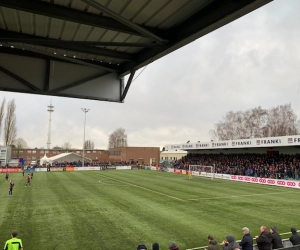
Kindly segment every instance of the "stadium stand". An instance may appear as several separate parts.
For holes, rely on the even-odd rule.
[[[264,154],[256,154],[252,153],[246,154],[222,154],[189,154],[181,159],[174,162],[174,168],[184,169],[188,169],[188,166],[191,165],[214,166],[215,173],[250,176],[265,178],[282,179],[286,178],[299,179],[300,171],[300,155],[298,154],[289,155],[285,154],[272,155]]]

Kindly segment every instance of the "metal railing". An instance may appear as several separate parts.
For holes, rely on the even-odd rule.
[[[282,250],[280,249],[288,250],[286,249],[296,250],[300,250],[300,245],[294,246],[292,244],[289,239],[282,239],[282,241],[284,248],[279,249]],[[201,249],[203,250],[207,248],[209,246],[201,246],[203,247],[198,247],[186,249],[187,250],[201,250]],[[281,236],[286,235],[290,235],[291,233],[292,232],[288,232],[286,233],[282,233],[280,234]],[[253,245],[253,250],[258,250],[258,248],[256,244]],[[242,240],[238,240],[235,242],[239,242]],[[300,232],[300,230],[296,231],[299,232]],[[255,240],[255,238],[252,239]],[[221,246],[223,245],[221,244],[220,244]]]

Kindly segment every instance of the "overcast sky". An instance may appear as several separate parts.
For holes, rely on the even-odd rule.
[[[65,142],[70,142],[73,148],[82,148],[83,136],[83,124],[84,114],[80,108],[90,108],[87,116],[86,139],[94,140],[96,148],[107,148],[109,134],[119,127],[124,127],[128,134],[128,141],[130,146],[157,146],[161,147],[167,144],[210,140],[209,131],[220,118],[227,112],[231,110],[244,110],[259,106],[266,108],[286,103],[290,103],[300,117],[300,99],[297,103],[298,91],[300,80],[300,18],[299,14],[300,0],[276,0],[269,4],[213,32],[149,65],[143,72],[132,84],[124,104],[111,103],[65,98],[52,97],[52,102],[55,107],[52,122],[52,146],[61,145]],[[0,98],[10,99],[15,98],[17,106],[17,119],[18,137],[24,138],[28,143],[30,147],[46,147],[48,124],[47,106],[50,101],[50,97],[44,96],[0,92]]]

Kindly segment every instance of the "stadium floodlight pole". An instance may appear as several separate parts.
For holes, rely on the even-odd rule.
[[[91,109],[81,108],[84,113],[84,131],[83,144],[83,148],[82,163],[82,167],[84,167],[84,161],[85,145],[85,135],[86,119],[86,113]]]

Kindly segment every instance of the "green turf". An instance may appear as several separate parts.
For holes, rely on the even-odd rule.
[[[31,188],[24,188],[25,180],[20,173],[11,174],[10,178],[15,182],[13,197],[8,196],[8,182],[4,181],[4,174],[0,174],[0,243],[4,244],[13,229],[17,229],[23,241],[24,248],[29,250],[68,250],[78,249],[133,250],[140,243],[145,243],[149,250],[151,243],[158,242],[165,250],[171,241],[177,242],[181,250],[206,245],[207,234],[213,234],[219,242],[224,239],[226,234],[234,234],[237,239],[241,239],[241,228],[245,226],[249,227],[253,237],[258,233],[259,227],[263,224],[270,226],[277,225],[279,232],[288,232],[291,226],[299,227],[299,219],[300,191],[293,189],[267,186],[222,180],[212,180],[198,177],[188,180],[187,176],[170,174],[171,173],[140,170],[133,171],[48,172],[35,173]]]

